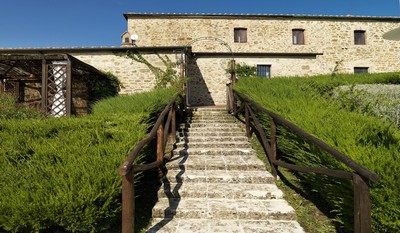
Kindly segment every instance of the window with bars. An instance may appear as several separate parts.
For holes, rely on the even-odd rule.
[[[366,44],[366,40],[365,31],[363,30],[355,30],[354,33],[354,44],[357,45],[364,45]]]
[[[239,43],[246,43],[247,41],[247,28],[234,28],[234,42]]]
[[[370,68],[367,67],[354,67],[354,74],[357,74],[368,73],[368,69]]]
[[[270,78],[270,75],[271,65],[257,65],[257,76],[260,77]]]
[[[293,29],[292,32],[292,38],[293,44],[301,45],[305,44],[304,39],[304,29]]]

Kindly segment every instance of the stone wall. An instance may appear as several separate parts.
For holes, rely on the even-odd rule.
[[[337,71],[343,73],[354,73],[354,67],[367,67],[370,73],[397,71],[400,66],[400,42],[384,40],[382,35],[386,32],[400,26],[400,18],[337,16],[318,17],[298,16],[288,16],[222,15],[126,14],[129,32],[138,34],[139,38],[135,43],[139,46],[192,46],[192,53],[204,55],[190,61],[188,68],[188,76],[189,102],[195,105],[202,104],[224,104],[226,100],[225,85],[229,80],[229,76],[226,72],[227,64],[231,58],[212,55],[204,57],[205,53],[234,53],[236,62],[250,65],[267,64],[271,66],[271,77],[290,76],[308,76],[320,74],[329,74],[337,67]],[[247,43],[234,43],[234,28],[247,28]],[[292,41],[292,29],[303,29],[305,45],[294,45]],[[354,30],[365,30],[366,40],[366,45],[354,45]]]
[[[120,94],[129,94],[137,92],[143,92],[152,90],[156,85],[156,76],[151,71],[147,65],[133,60],[129,58],[117,55],[112,52],[83,52],[81,53],[72,53],[71,55],[103,72],[109,72],[116,76],[121,83],[121,89]],[[151,64],[164,70],[165,70],[165,66],[160,58],[156,55],[155,51],[150,53],[141,53],[146,60]],[[165,53],[157,52],[161,56],[168,56],[171,61],[177,63],[180,58],[180,54],[178,55],[174,53]],[[179,72],[179,66],[175,69]]]
[[[226,71],[230,59],[224,58],[191,58],[188,63],[188,71],[187,75],[188,77],[187,87],[188,91],[188,100],[191,105],[226,105],[226,85],[230,80],[230,75]]]
[[[262,53],[280,53],[284,54],[297,53],[322,53],[315,62],[313,73],[329,73],[337,61],[341,61],[340,72],[352,73],[355,66],[369,67],[371,72],[395,71],[400,64],[399,55],[400,42],[384,40],[381,36],[386,32],[400,26],[400,19],[365,17],[272,17],[268,16],[249,17],[245,15],[229,16],[217,15],[213,16],[201,15],[153,15],[127,14],[128,31],[139,35],[137,46],[166,46],[193,45],[193,52],[227,52],[226,46],[220,46],[216,41],[200,41],[192,44],[192,41],[202,37],[216,37],[227,43],[235,53],[245,52]],[[282,69],[275,70],[274,60],[267,57],[262,62],[272,64],[273,76],[299,75],[298,71],[303,67],[294,67],[289,71]],[[233,32],[236,27],[247,28],[247,43],[235,43]],[[292,45],[292,29],[304,29],[305,45]],[[354,30],[366,30],[366,45],[354,45]],[[287,62],[287,66],[292,66],[292,59],[280,59],[280,64]]]

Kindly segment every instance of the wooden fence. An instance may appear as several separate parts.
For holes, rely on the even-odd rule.
[[[348,180],[352,180],[354,191],[354,232],[359,233],[371,233],[371,207],[369,183],[379,180],[378,176],[360,165],[348,157],[322,141],[309,134],[294,124],[285,119],[281,116],[271,111],[264,108],[243,94],[232,89],[232,85],[228,85],[227,93],[228,99],[227,106],[230,112],[237,116],[243,113],[246,126],[246,133],[249,138],[253,132],[258,133],[260,142],[269,161],[273,176],[276,177],[278,173],[278,167],[282,167],[288,169],[300,172],[322,174],[329,176]],[[337,160],[343,163],[353,170],[352,172],[315,167],[308,167],[287,163],[281,160],[277,156],[277,146],[276,133],[278,124],[286,127],[297,135],[331,155]],[[270,129],[270,138],[268,139],[264,128],[254,111],[256,111],[267,114],[271,119],[269,127]]]
[[[162,166],[164,166],[164,157],[165,149],[169,136],[172,143],[176,141],[176,125],[178,120],[183,118],[184,98],[179,92],[171,100],[160,115],[147,137],[138,143],[130,152],[118,172],[122,177],[122,233],[134,233],[135,207],[135,199],[134,174],[137,172],[158,168],[161,176],[162,176]],[[149,143],[157,137],[157,152],[156,161],[147,164],[137,165],[133,164],[136,159],[145,145]]]

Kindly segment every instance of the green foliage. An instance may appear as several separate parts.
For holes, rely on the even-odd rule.
[[[240,79],[234,88],[244,93],[268,109],[280,114],[306,131],[334,147],[373,172],[379,175],[380,180],[371,186],[373,232],[400,232],[399,210],[400,200],[399,196],[400,188],[400,181],[398,177],[400,170],[400,164],[396,162],[400,157],[400,131],[391,125],[375,117],[350,111],[334,98],[333,91],[337,86],[374,83],[399,83],[400,79],[398,73],[382,74],[348,75],[338,74],[333,77],[328,75],[309,78],[279,78],[268,80],[257,78]],[[336,220],[343,225],[346,232],[352,231],[353,208],[352,189],[349,182],[323,176],[310,174],[301,176],[305,187],[311,192],[319,193],[322,206],[327,206],[332,214],[336,215]],[[278,149],[285,160],[299,164],[316,167],[324,167],[350,170],[342,164],[337,162],[328,155],[289,132],[284,127],[279,127]]]
[[[235,69],[236,75],[238,78],[244,78],[249,77],[256,76],[257,67],[253,66],[243,63],[239,63],[235,65]],[[232,61],[230,61],[226,70],[227,73],[232,73],[233,69],[232,65]]]
[[[18,106],[16,103],[16,97],[12,95],[4,93],[0,93],[0,120],[3,119],[23,119],[38,118],[43,117],[41,113],[33,109],[27,108],[29,107]]]
[[[254,76],[256,75],[257,68],[255,66],[251,66],[243,63],[244,64],[237,64],[236,67],[236,75],[240,78],[242,78]]]
[[[114,97],[103,100],[97,103],[93,107],[93,114],[116,114],[143,113],[147,113],[158,112],[162,111],[165,105],[171,98],[176,92],[176,90],[172,88],[164,88],[162,89],[158,89],[155,91],[145,92],[128,95]]]
[[[179,90],[182,90],[183,86],[186,81],[186,79],[180,76],[175,68],[177,63],[172,62],[170,58],[166,55],[162,56],[156,52],[155,54],[160,60],[163,64],[165,68],[164,69],[155,66],[148,61],[141,53],[128,50],[124,53],[115,53],[116,55],[130,58],[135,61],[146,65],[155,76],[156,78],[156,88],[165,88],[171,86]]]
[[[68,118],[14,119],[4,119],[0,120],[0,168],[0,226],[0,231],[23,232],[30,232],[46,229],[61,229],[71,232],[103,232],[110,229],[115,219],[119,218],[120,214],[121,178],[117,172],[117,168],[121,165],[127,154],[135,144],[144,138],[149,126],[149,118],[159,110],[161,106],[166,104],[172,96],[173,91],[160,89],[150,93],[143,93],[106,99],[106,103],[99,102],[94,106],[95,114],[79,118]],[[138,107],[128,108],[131,104]],[[136,99],[140,104],[135,105]],[[141,159],[135,162],[140,163]]]
[[[338,60],[340,61],[336,61],[335,66],[332,71],[331,74],[331,76],[336,76],[336,74],[338,74],[341,64],[342,66],[343,60]]]
[[[341,86],[335,90],[336,98],[341,104],[343,108],[363,114],[379,117],[385,121],[393,123],[400,129],[400,86],[398,85],[367,84],[365,85]]]
[[[92,77],[88,77],[87,81],[88,81],[89,90],[91,95],[94,99],[95,101],[110,97],[117,96],[120,88],[120,83],[117,77],[111,73],[107,72],[103,77],[96,76]]]

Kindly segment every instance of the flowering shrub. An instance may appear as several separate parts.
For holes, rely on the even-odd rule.
[[[356,111],[364,114],[376,116],[384,120],[395,124],[400,129],[400,85],[380,84],[363,84],[365,85],[343,86],[339,87],[336,92],[335,91],[337,100],[341,103],[343,107],[348,109],[352,111]]]

